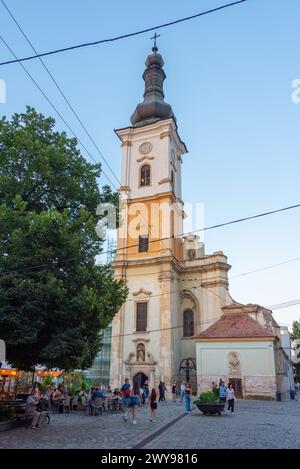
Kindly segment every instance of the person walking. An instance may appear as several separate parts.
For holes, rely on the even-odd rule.
[[[172,401],[176,403],[176,398],[177,386],[177,382],[175,381],[173,381],[172,386]]]
[[[235,395],[234,388],[233,388],[231,383],[229,383],[228,388],[226,394],[226,399],[228,403],[228,411],[232,410],[231,411],[231,414],[234,415],[234,407]]]
[[[185,384],[186,383],[182,382],[180,388],[181,396],[180,403],[182,403],[184,399],[185,391]]]
[[[139,385],[136,383],[135,383],[131,391],[131,401],[130,405],[132,410],[132,415],[133,419],[132,423],[135,424],[136,424],[136,414],[137,406],[140,405],[141,400],[140,389]]]
[[[184,394],[185,402],[185,410],[186,414],[190,414],[190,410],[191,396],[191,387],[189,383],[186,383],[185,388],[185,396]]]
[[[165,402],[165,391],[167,390],[165,386],[165,383],[161,381],[159,385],[159,402]]]
[[[154,387],[152,390],[149,399],[151,412],[150,410],[150,421],[152,422],[156,422],[155,417],[156,417],[157,409],[157,393]]]
[[[219,400],[222,402],[226,403],[227,387],[225,385],[224,381],[222,381],[219,387]]]
[[[143,386],[143,390],[145,395],[146,400],[148,399],[149,395],[149,387],[148,380],[146,380]]]
[[[127,420],[127,416],[131,402],[131,387],[129,383],[129,379],[127,378],[126,377],[125,382],[121,388],[122,400],[122,406],[123,418],[126,423]]]
[[[146,395],[144,389],[145,388],[140,387],[139,390],[141,398],[142,405],[144,406],[146,402]]]

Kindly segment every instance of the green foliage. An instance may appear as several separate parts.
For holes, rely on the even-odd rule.
[[[15,417],[15,412],[13,408],[5,405],[1,405],[0,403],[0,422],[5,422],[11,420],[13,420]]]
[[[41,394],[45,394],[48,388],[48,386],[43,382],[39,382],[41,383],[37,383],[37,388],[38,386],[39,391]]]
[[[292,326],[292,332],[291,336],[292,340],[300,339],[300,321],[293,321]]]
[[[300,321],[293,321],[292,326],[292,330],[291,339],[294,340],[300,339]],[[300,372],[298,367],[298,369],[296,369],[296,373],[298,380],[299,378]],[[297,352],[297,357],[300,358],[300,350],[298,350],[299,352],[298,354]],[[300,348],[300,344],[297,344],[297,349],[299,349],[300,349]]]
[[[34,109],[28,107],[26,113],[13,115],[11,122],[2,117],[0,121],[0,323],[1,337],[6,342],[8,358],[11,364],[20,369],[31,370],[37,363],[50,368],[73,369],[90,367],[101,345],[100,331],[108,325],[126,298],[127,291],[122,281],[115,281],[110,266],[96,265],[95,258],[101,251],[102,242],[94,232],[97,221],[96,209],[99,202],[114,202],[116,197],[106,185],[101,195],[97,183],[97,178],[100,174],[100,166],[87,163],[77,148],[75,139],[68,139],[65,133],[54,131],[54,120],[37,113]]]
[[[81,391],[85,390],[88,386],[85,382],[83,378],[83,373],[79,371],[72,371],[74,372],[63,373],[64,383],[72,395],[79,395]]]
[[[219,400],[219,387],[215,387],[212,392],[213,392],[214,395],[217,400]]]
[[[219,397],[215,391],[206,391],[208,392],[203,392],[200,394],[198,399],[193,402],[196,404],[203,404],[205,403],[210,404],[214,404],[219,402]]]
[[[45,377],[43,381],[44,384],[48,387],[53,387],[54,385],[54,381],[51,375],[49,375]]]

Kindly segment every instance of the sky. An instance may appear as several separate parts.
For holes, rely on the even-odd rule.
[[[244,3],[196,19],[159,30],[158,48],[164,59],[167,78],[164,85],[166,101],[171,104],[177,119],[178,130],[189,151],[183,158],[183,198],[186,203],[204,203],[204,225],[208,226],[300,203],[299,184],[300,104],[292,101],[292,82],[300,78],[299,46],[300,40],[300,1],[249,0]],[[120,145],[113,129],[127,126],[135,106],[142,98],[144,83],[141,77],[146,57],[151,51],[151,32],[122,40],[46,57],[45,62],[91,134],[115,173],[120,177]],[[40,52],[124,34],[192,15],[231,2],[224,0],[183,1],[178,0],[124,1],[118,0],[109,2],[97,0],[72,1],[4,0],[35,47]],[[231,277],[300,257],[300,208],[206,232],[204,240],[207,254],[222,250],[228,257]],[[300,259],[279,266],[230,279],[230,293],[237,302],[257,303],[267,307],[300,298]],[[58,130],[68,130],[18,64],[0,66],[0,79],[6,82],[6,102],[0,105],[0,116],[25,111],[26,105],[34,106],[39,112],[56,117]],[[96,160],[100,157],[38,61],[23,63]],[[32,55],[32,51],[0,2],[1,34],[18,57]],[[300,305],[274,310],[274,317],[281,324],[291,326],[292,321],[300,318]],[[13,59],[11,54],[0,40],[0,61]],[[99,183],[103,185],[108,182],[103,174]],[[90,160],[84,149],[83,154]],[[104,164],[103,169],[110,175]]]

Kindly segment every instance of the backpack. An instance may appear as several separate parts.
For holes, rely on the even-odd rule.
[[[124,396],[126,397],[130,397],[130,388],[126,388],[124,391]]]

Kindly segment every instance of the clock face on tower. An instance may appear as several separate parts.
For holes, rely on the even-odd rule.
[[[149,142],[145,142],[141,144],[139,148],[139,153],[143,155],[146,155],[150,153],[153,147],[151,143]]]

